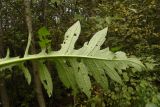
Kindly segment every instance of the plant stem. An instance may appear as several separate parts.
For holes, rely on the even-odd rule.
[[[5,85],[5,81],[3,77],[0,77],[0,95],[2,103],[2,106],[5,107],[9,107],[10,103],[9,105],[9,99],[7,94],[7,90]],[[2,0],[0,0],[0,53],[0,57],[3,57],[4,52],[3,41],[3,35],[4,37],[3,33],[3,29],[2,26],[3,28],[2,23],[2,16],[1,18],[2,14],[2,9],[1,8],[3,5],[2,4]]]
[[[0,83],[0,93],[3,107],[10,107],[9,104],[9,100],[6,89],[5,84],[5,82],[3,78],[1,78]]]
[[[31,39],[33,44],[31,48],[31,50],[32,53],[35,53],[36,52],[34,40],[33,35],[32,19],[31,13],[30,4],[29,0],[24,0],[25,11],[26,13],[25,18],[26,16],[26,22],[28,30],[28,35],[29,33],[28,37],[28,41],[26,49],[24,56],[27,56],[28,54],[29,48],[31,44]],[[34,78],[34,83],[35,87],[36,95],[39,105],[39,107],[46,107],[45,100],[43,95],[41,83],[39,77],[38,71],[38,67],[35,62],[32,61],[33,72]]]

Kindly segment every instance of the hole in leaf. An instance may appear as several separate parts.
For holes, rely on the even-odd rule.
[[[46,84],[47,84],[47,81],[45,80],[42,81]]]
[[[74,32],[74,36],[78,36],[75,34]]]
[[[77,58],[77,62],[81,63],[79,62],[81,62],[81,58]]]
[[[78,73],[80,71],[80,67],[78,67]]]
[[[104,77],[106,75],[102,74],[100,75]]]
[[[64,63],[66,63],[68,67],[72,67],[69,61],[67,59],[66,62]]]

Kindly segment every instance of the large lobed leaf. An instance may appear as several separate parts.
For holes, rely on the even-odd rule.
[[[76,42],[80,33],[80,24],[81,23],[77,22],[66,32],[64,41],[63,42],[62,47],[59,51],[54,53],[57,55],[66,56],[59,59],[59,61],[55,60],[59,74],[60,78],[66,87],[71,87],[76,90],[78,90],[74,87],[78,87],[82,91],[88,96],[90,96],[91,91],[90,93],[91,85],[90,80],[88,76],[89,74],[94,77],[95,81],[96,80],[106,91],[108,87],[108,80],[106,75],[107,75],[113,80],[121,84],[122,84],[122,80],[117,71],[122,72],[122,70],[126,70],[127,68],[132,67],[139,71],[143,70],[145,68],[144,66],[138,59],[134,58],[127,58],[126,54],[123,52],[119,52],[113,53],[107,48],[100,50],[101,46],[105,40],[105,37],[107,33],[108,28],[106,28],[96,33],[89,42],[86,42],[83,47],[77,50],[74,49],[75,42]]]
[[[92,76],[97,82],[99,84],[103,87],[104,91],[108,89],[108,77],[117,82],[121,84],[123,84],[120,75],[122,72],[122,70],[125,70],[130,67],[135,71],[141,71],[145,69],[145,66],[136,58],[128,58],[125,53],[120,51],[115,53],[111,52],[109,48],[101,49],[102,44],[104,43],[108,28],[106,28],[98,32],[93,36],[89,42],[84,43],[83,47],[79,49],[74,49],[75,44],[79,36],[81,29],[81,27],[79,21],[78,21],[67,30],[64,40],[59,51],[53,51],[49,53],[47,53],[44,51],[38,54],[25,56],[22,58],[13,58],[1,59],[0,62],[0,69],[4,68],[8,68],[8,66],[13,65],[18,65],[23,63],[28,60],[46,60],[46,59],[53,60],[56,65],[59,77],[63,83],[67,88],[72,88],[74,92],[75,93],[79,92],[79,90],[83,92],[89,97],[91,96],[91,85],[90,76]],[[42,83],[47,91],[49,96],[51,95],[52,91],[52,82],[50,74],[49,74],[45,64],[44,64],[40,61],[39,62],[39,72]],[[28,71],[24,66],[21,66],[26,78],[27,78],[28,82],[30,82]]]

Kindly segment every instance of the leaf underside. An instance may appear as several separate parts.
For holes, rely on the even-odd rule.
[[[95,80],[104,90],[108,90],[108,77],[113,80],[121,84],[123,84],[120,75],[122,72],[122,70],[125,70],[130,67],[137,71],[140,71],[145,70],[145,66],[136,58],[128,58],[124,52],[119,51],[115,53],[111,52],[109,48],[101,49],[102,44],[104,43],[108,28],[106,28],[98,32],[93,36],[89,42],[85,42],[83,47],[79,49],[74,49],[75,44],[79,36],[81,29],[81,27],[79,21],[73,25],[69,28],[65,34],[64,40],[59,51],[52,51],[48,53],[44,51],[38,54],[31,55],[27,55],[22,58],[17,57],[13,58],[9,58],[9,57],[1,59],[0,60],[0,70],[1,70],[14,66],[22,64],[28,60],[39,60],[39,72],[42,83],[47,91],[48,95],[51,96],[52,92],[52,80],[48,70],[46,66],[41,60],[52,60],[56,65],[56,66],[58,73],[60,79],[67,88],[72,88],[75,93],[76,93],[80,91],[84,92],[89,98],[91,95],[91,85],[90,76],[92,76]],[[29,84],[30,82],[30,77],[28,78],[29,74],[24,66],[21,66],[22,70],[25,71],[24,74],[28,82]]]

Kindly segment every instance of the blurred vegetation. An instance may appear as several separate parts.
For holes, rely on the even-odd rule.
[[[78,20],[80,20],[82,27],[82,32],[79,40],[75,48],[80,48],[84,42],[90,39],[94,32],[102,29],[107,26],[109,27],[107,38],[102,48],[109,46],[112,51],[122,50],[130,55],[136,55],[148,65],[153,70],[140,72],[132,72],[129,70],[121,75],[125,84],[122,86],[110,80],[109,88],[108,92],[104,92],[96,83],[93,83],[92,98],[88,99],[82,93],[76,96],[73,96],[71,90],[65,88],[59,80],[55,71],[55,68],[51,68],[51,73],[54,80],[54,89],[52,97],[49,99],[44,91],[47,107],[70,107],[74,105],[77,107],[143,107],[160,107],[160,44],[160,4],[159,0],[89,0],[46,0],[46,5],[42,4],[45,0],[31,0],[31,5],[33,22],[33,26],[37,51],[40,50],[39,44],[38,31],[40,29],[46,29],[50,32],[48,37],[51,41],[51,48],[54,50],[58,50],[63,39],[63,36],[65,32],[72,24]],[[0,0],[1,15],[0,16],[3,33],[3,39],[4,49],[10,48],[11,56],[23,55],[27,42],[27,28],[25,23],[24,8],[21,0]],[[10,107],[37,107],[37,101],[35,96],[34,85],[33,83],[29,86],[25,80],[23,75],[18,68],[14,68],[14,72],[9,71],[1,74],[1,78],[5,78],[7,91],[10,102],[12,106]],[[3,53],[7,53],[5,49]]]

